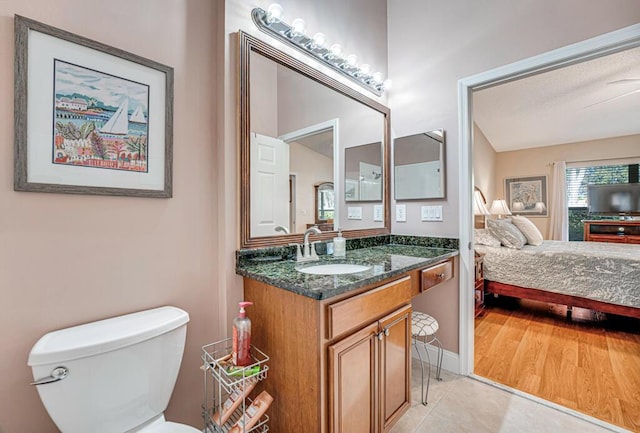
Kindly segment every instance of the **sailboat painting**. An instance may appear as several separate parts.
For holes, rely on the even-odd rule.
[[[149,91],[148,85],[55,59],[54,64],[54,127],[52,157],[52,163],[56,164],[140,172],[148,172],[148,140],[149,136],[148,123]]]

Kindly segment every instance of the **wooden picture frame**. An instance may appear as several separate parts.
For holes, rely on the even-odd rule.
[[[139,56],[27,18],[15,15],[14,170],[14,190],[19,191],[171,198],[172,188],[173,68]]]
[[[533,176],[529,177],[505,178],[505,197],[508,205],[513,215],[521,215],[529,217],[546,217],[548,214],[547,176]]]

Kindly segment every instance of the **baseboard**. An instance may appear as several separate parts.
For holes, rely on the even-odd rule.
[[[443,355],[442,369],[443,369],[455,374],[460,374],[460,361],[459,354],[444,350]],[[434,364],[434,366],[437,359],[437,347],[430,345],[426,345],[429,352],[429,356]],[[414,345],[412,345],[412,357],[414,358],[414,362],[419,362],[420,360],[416,352],[416,349]],[[428,361],[426,360],[423,352],[422,356],[424,362]],[[421,351],[423,350],[421,346]]]

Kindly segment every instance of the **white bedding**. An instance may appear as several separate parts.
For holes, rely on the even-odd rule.
[[[526,245],[520,250],[503,247],[493,247],[476,244],[475,250],[486,254],[484,258],[484,279],[522,287],[539,289],[592,299],[613,304],[640,307],[640,245],[590,242],[545,241],[539,246]]]

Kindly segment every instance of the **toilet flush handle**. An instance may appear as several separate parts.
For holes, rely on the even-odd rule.
[[[68,368],[64,367],[65,366],[60,366],[53,369],[50,376],[43,378],[31,383],[31,385],[42,385],[57,382],[64,379],[68,376],[69,372]]]

